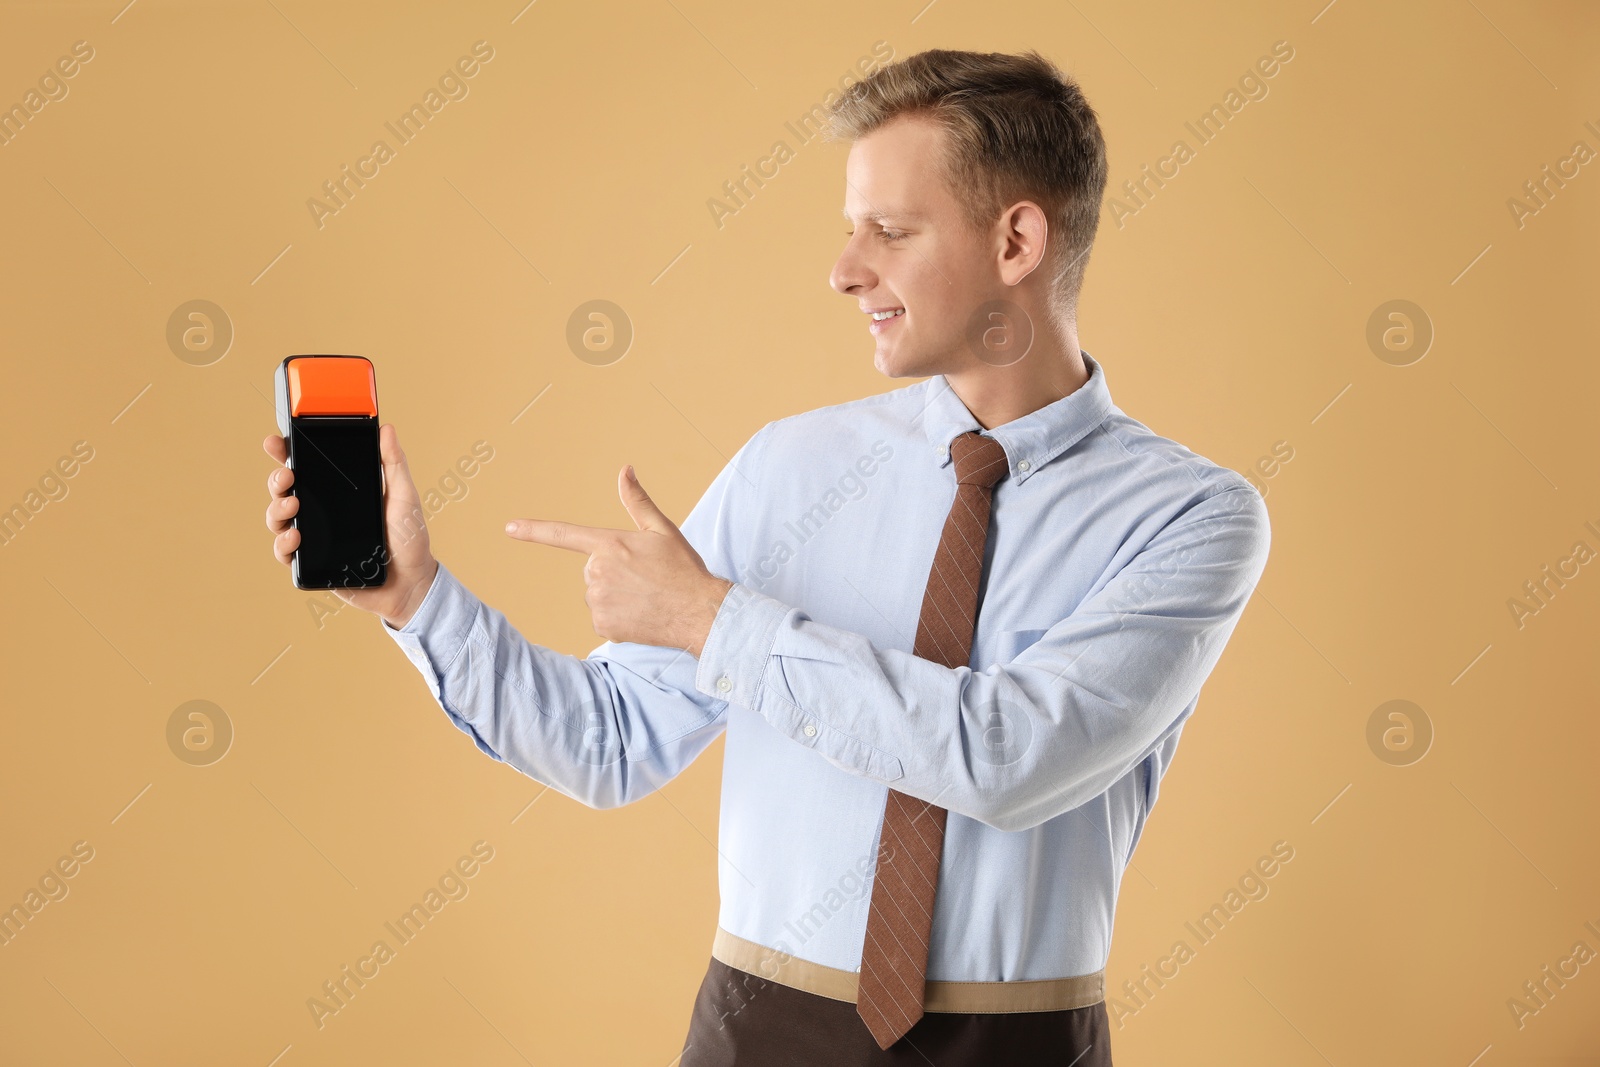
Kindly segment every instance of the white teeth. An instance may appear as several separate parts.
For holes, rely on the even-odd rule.
[[[875,321],[882,321],[905,313],[904,307],[887,312],[874,312],[870,314]]]

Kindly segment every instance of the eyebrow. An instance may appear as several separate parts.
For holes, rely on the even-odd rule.
[[[896,219],[907,221],[924,221],[923,216],[915,213],[904,211],[874,211],[861,216],[861,222],[880,223],[885,220]],[[847,221],[855,221],[846,208],[841,208],[842,214]]]

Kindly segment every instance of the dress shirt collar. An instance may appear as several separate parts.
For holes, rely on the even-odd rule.
[[[949,444],[962,433],[977,429],[1001,443],[1008,457],[1010,481],[1021,483],[1100,424],[1111,409],[1111,400],[1101,364],[1080,349],[1089,376],[1085,383],[1070,394],[1024,416],[985,431],[941,374],[927,380],[928,394],[923,418],[925,431],[941,466],[950,462]]]

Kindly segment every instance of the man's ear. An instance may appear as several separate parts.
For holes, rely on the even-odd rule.
[[[1017,285],[1030,275],[1044,260],[1049,230],[1048,218],[1042,208],[1032,201],[1024,200],[1016,203],[1007,208],[998,222],[1000,241],[998,268],[1002,282],[1009,286]]]

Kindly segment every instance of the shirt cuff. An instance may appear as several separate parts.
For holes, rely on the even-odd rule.
[[[888,784],[905,776],[901,760],[798,706],[784,673],[799,663],[784,665],[784,659],[817,661],[832,673],[849,670],[846,660],[822,638],[796,632],[811,625],[802,612],[735,582],[726,595],[703,646],[694,683],[700,693],[758,712],[772,727],[799,744],[811,748],[842,769]]]
[[[702,649],[695,677],[695,688],[704,695],[757,711],[759,692],[779,626],[792,609],[782,602],[735,582],[725,595]]]
[[[427,679],[436,696],[440,694],[439,681],[460,654],[476,620],[480,602],[439,562],[435,576],[422,602],[404,626],[397,629],[380,619],[383,628]]]

